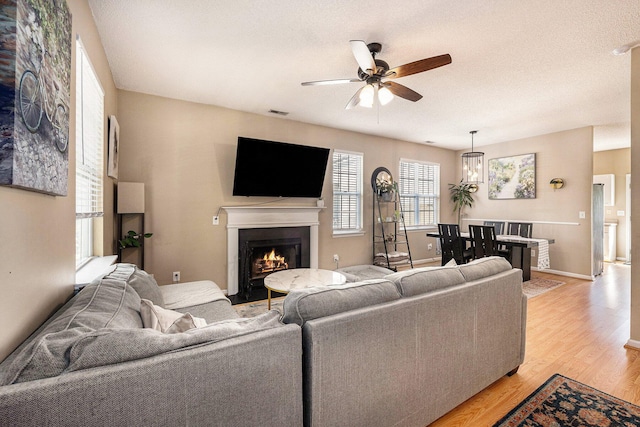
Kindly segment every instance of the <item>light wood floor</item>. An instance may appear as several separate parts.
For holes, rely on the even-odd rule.
[[[633,403],[640,404],[640,351],[623,348],[629,336],[630,284],[630,266],[618,264],[606,264],[605,273],[593,282],[556,275],[533,272],[533,276],[565,281],[565,285],[528,300],[526,357],[517,374],[511,377],[504,377],[433,423],[431,427],[491,426],[556,372]]]

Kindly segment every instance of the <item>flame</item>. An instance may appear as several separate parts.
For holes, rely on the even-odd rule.
[[[263,258],[263,260],[268,261],[280,261],[284,262],[285,260],[284,256],[276,255],[275,250],[276,249],[272,249],[272,250],[269,254],[265,254]]]

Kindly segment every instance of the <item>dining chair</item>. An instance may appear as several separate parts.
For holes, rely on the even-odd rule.
[[[471,250],[466,249],[466,241],[460,235],[460,229],[458,224],[438,224],[439,236],[442,254],[442,265],[446,264],[453,258],[457,264],[465,264],[468,260],[472,259],[472,255]]]
[[[490,225],[470,225],[469,227],[471,239],[473,257],[474,259],[497,255],[498,255],[498,245],[496,237],[496,230],[494,226]]]
[[[492,226],[495,228],[496,235],[502,235],[504,232],[504,228],[505,222],[501,221],[484,221],[483,225]]]
[[[532,223],[518,222],[509,222],[507,225],[507,235],[515,235],[528,238],[532,238]]]

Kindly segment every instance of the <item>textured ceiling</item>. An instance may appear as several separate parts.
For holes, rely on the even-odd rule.
[[[474,145],[480,146],[591,125],[595,126],[595,150],[629,147],[630,55],[614,56],[611,50],[640,39],[640,0],[407,0],[400,2],[373,0],[266,0],[89,0],[106,53],[118,88],[267,115],[270,109],[289,112],[288,119],[416,142],[434,141],[436,146],[451,149],[470,148],[469,130],[478,130]],[[357,64],[347,43],[353,39],[382,43],[382,52],[377,56],[392,67],[449,52],[453,64],[396,80],[425,96],[415,103],[398,98],[381,108],[344,110],[345,105],[362,83],[326,86],[300,86],[303,81],[356,77]]]

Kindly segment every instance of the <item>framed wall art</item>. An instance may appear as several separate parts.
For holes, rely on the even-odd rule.
[[[2,62],[0,69],[0,184],[55,195],[66,196],[68,189],[68,161],[72,35],[72,18],[65,0],[16,0],[7,2],[0,2],[0,55]]]
[[[536,157],[535,153],[491,159],[488,162],[489,199],[534,199],[536,196]]]
[[[119,144],[119,125],[115,116],[111,115],[109,118],[109,134],[108,157],[108,176],[117,179],[118,177]]]

